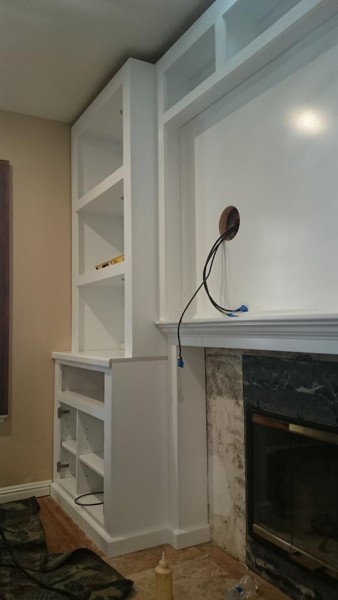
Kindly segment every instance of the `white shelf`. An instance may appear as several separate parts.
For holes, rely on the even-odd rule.
[[[110,368],[113,361],[118,360],[126,360],[126,354],[124,349],[108,349],[104,350],[83,351],[75,352],[52,352],[52,358],[57,361],[75,363],[92,367]]]
[[[96,418],[103,420],[104,418],[104,404],[101,402],[77,393],[68,391],[59,391],[57,394],[57,401],[72,407],[77,410],[85,410],[89,414]]]
[[[80,198],[75,204],[75,210],[78,212],[84,212],[114,216],[123,216],[123,204],[124,194],[123,190],[124,168],[120,166],[120,168],[94,187],[85,195]]]
[[[76,284],[78,287],[87,286],[89,285],[119,287],[123,287],[125,272],[125,260],[123,262],[108,266],[98,270],[94,270],[78,276],[76,280]]]
[[[62,448],[66,450],[68,452],[74,455],[76,455],[77,451],[76,444],[76,440],[72,440],[68,439],[70,440],[64,440],[61,442]]]
[[[94,471],[99,475],[103,477],[104,475],[104,457],[103,452],[96,452],[94,453],[82,454],[79,456],[79,460],[90,468]]]

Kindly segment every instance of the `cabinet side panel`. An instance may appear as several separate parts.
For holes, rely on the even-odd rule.
[[[167,398],[167,383],[166,360],[151,361],[143,360],[117,364],[113,369],[112,436],[111,458],[112,516],[112,530],[116,536],[131,535],[142,531],[164,529],[167,524],[167,485],[168,479],[167,456],[167,414],[166,410]]]

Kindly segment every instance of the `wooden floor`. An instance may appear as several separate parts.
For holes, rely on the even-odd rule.
[[[247,572],[246,567],[212,544],[203,544],[177,551],[168,545],[145,550],[112,559],[104,556],[97,548],[63,511],[51,497],[44,497],[38,499],[41,510],[40,517],[46,533],[48,551],[53,552],[68,552],[80,547],[85,547],[93,550],[124,576],[134,581],[134,588],[129,600],[154,600],[154,571],[164,548],[168,560],[173,569],[174,591],[174,600],[224,600],[225,592]],[[258,587],[257,600],[291,600],[287,596],[254,574]]]
[[[47,545],[49,552],[60,553],[72,551],[80,547],[88,548],[94,551],[103,557],[103,555],[98,549],[87,537],[82,531],[50,496],[45,496],[37,499],[40,506],[40,518],[46,534]]]

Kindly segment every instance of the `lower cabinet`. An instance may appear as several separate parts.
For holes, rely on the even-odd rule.
[[[79,355],[68,353],[54,353],[55,369],[54,474],[52,488],[52,495],[98,546],[110,557],[167,542],[168,508],[167,379],[167,358],[150,359],[146,358],[119,359],[103,358],[91,362]]]

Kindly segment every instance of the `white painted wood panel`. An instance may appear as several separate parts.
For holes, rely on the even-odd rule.
[[[338,56],[338,30],[317,45],[318,55],[299,68],[299,57],[294,58],[254,85],[235,94],[218,109],[218,114],[206,111],[204,118],[199,118],[200,133],[193,136],[195,209],[196,227],[196,283],[200,282],[203,265],[209,250],[218,235],[218,220],[225,206],[235,205],[240,212],[241,222],[237,237],[223,246],[215,262],[209,286],[217,301],[231,308],[247,303],[252,314],[283,313],[328,313],[336,311],[338,261],[336,227],[338,221],[336,156],[338,148],[338,116],[336,105],[338,86],[336,67]],[[196,315],[199,319],[218,315],[202,292],[198,297]],[[335,34],[337,44],[331,48]]]

